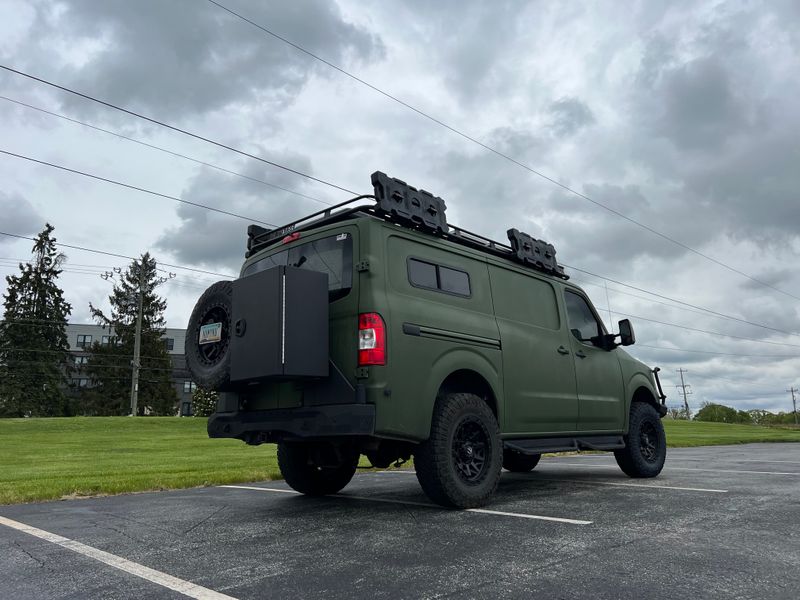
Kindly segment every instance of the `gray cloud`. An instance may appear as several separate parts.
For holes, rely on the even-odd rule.
[[[37,16],[26,42],[16,49],[14,61],[17,66],[34,65],[36,72],[104,99],[138,110],[155,111],[161,117],[184,119],[223,107],[250,105],[266,112],[278,110],[292,101],[313,72],[328,75],[316,62],[207,2],[143,0],[135,2],[124,0],[67,0],[55,5],[41,0],[35,5]],[[320,0],[306,0],[288,3],[227,1],[232,9],[337,62],[370,60],[383,54],[381,42],[369,33],[344,21],[338,5]],[[75,112],[95,112],[98,108],[72,96],[63,99]]]
[[[550,104],[549,111],[552,118],[552,127],[555,134],[561,136],[570,136],[595,122],[594,115],[588,106],[577,98],[562,98]]]
[[[0,215],[2,215],[2,226],[4,230],[21,235],[33,235],[43,229],[45,224],[45,218],[32,206],[30,202],[19,194],[0,191]],[[16,242],[16,238],[0,236],[0,244]]]
[[[157,247],[172,254],[184,263],[204,265],[237,273],[245,258],[247,221],[182,204],[177,212],[182,222],[178,226],[167,229],[158,239]],[[324,207],[309,200],[250,181],[204,169],[192,178],[182,195],[183,199],[233,212],[259,220],[280,225]],[[252,161],[241,164],[238,170],[249,177],[266,180],[283,187],[293,186],[297,190],[298,181],[289,174]],[[290,152],[274,153],[278,161],[301,171],[311,172],[312,168],[306,157]]]

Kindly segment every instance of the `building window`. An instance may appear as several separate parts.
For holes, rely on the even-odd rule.
[[[104,346],[116,345],[117,341],[116,336],[108,335],[103,335],[102,337],[101,344]]]
[[[194,381],[186,380],[185,379],[183,389],[184,393],[193,393],[196,389],[197,387]]]
[[[174,349],[174,342],[175,342],[174,338],[165,338],[164,340],[165,346],[167,351],[173,351]]]
[[[85,365],[88,363],[89,357],[87,356],[75,356],[74,359],[74,363],[77,365]]]
[[[87,335],[81,334],[77,336],[77,347],[82,348],[86,348],[91,346],[92,342],[92,335]]]
[[[88,385],[89,379],[87,378],[74,378],[70,380],[73,387],[77,387],[81,388],[89,386]]]

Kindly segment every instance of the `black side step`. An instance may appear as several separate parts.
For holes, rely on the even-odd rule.
[[[585,450],[613,450],[625,448],[625,444],[622,436],[593,436],[565,437],[504,440],[504,447],[526,455],[530,455],[551,452],[559,452]]]

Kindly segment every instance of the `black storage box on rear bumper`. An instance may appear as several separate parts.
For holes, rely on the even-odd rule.
[[[238,384],[273,378],[306,377],[326,377],[329,372],[328,275],[323,273],[286,266],[277,266],[233,282],[232,307],[232,318],[234,333],[231,340],[231,384]]]

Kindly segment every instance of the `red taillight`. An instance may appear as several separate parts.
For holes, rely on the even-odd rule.
[[[381,316],[376,313],[364,313],[359,316],[358,338],[359,342],[359,351],[358,362],[359,366],[378,365],[386,365],[386,344],[385,325]]]
[[[285,244],[290,243],[300,238],[300,234],[299,232],[295,232],[286,236],[282,239],[282,244]]]

